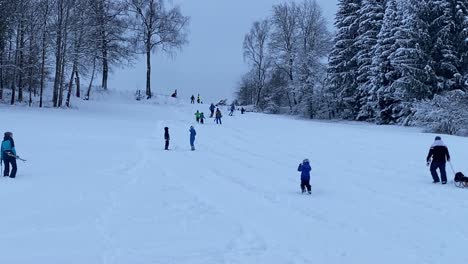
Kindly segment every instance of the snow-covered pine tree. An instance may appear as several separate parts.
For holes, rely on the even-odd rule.
[[[357,54],[359,50],[356,42],[359,35],[358,31],[359,27],[359,11],[361,7],[361,0],[340,0],[338,4],[339,8],[335,20],[335,25],[337,29],[337,34],[335,38],[334,46],[329,57],[328,79],[327,81],[329,92],[336,98],[335,107],[339,117],[347,119],[353,119],[357,116],[356,105],[356,96],[358,85],[357,81],[358,69]]]
[[[362,0],[362,6],[359,12],[359,27],[358,32],[359,34],[356,43],[359,48],[357,55],[358,71],[357,78],[358,86],[357,103],[359,103],[360,110],[357,116],[357,120],[371,120],[375,118],[374,108],[368,102],[368,100],[372,101],[372,97],[368,96],[372,87],[371,83],[372,71],[372,61],[375,51],[377,43],[378,35],[382,27],[386,0]]]
[[[387,88],[397,79],[396,72],[390,61],[390,56],[396,49],[395,43],[396,39],[395,35],[397,30],[401,24],[401,20],[398,16],[397,11],[397,0],[387,0],[384,17],[381,30],[380,31],[377,38],[377,44],[375,48],[375,53],[372,62],[370,82],[371,86],[368,92],[368,97],[367,104],[362,108],[374,109],[370,110],[376,113],[377,123],[386,122],[381,120],[381,110],[386,108],[391,102],[386,101],[382,95]]]
[[[429,57],[424,48],[429,38],[427,26],[420,20],[419,13],[421,2],[417,0],[398,1],[397,12],[397,17],[401,19],[401,23],[395,34],[395,44],[396,48],[389,56],[390,61],[396,73],[397,78],[389,85],[379,91],[379,103],[384,106],[381,111],[381,121],[384,123],[397,123],[403,121],[402,118],[409,116],[411,112],[409,103],[415,99],[418,100],[427,98],[432,94],[429,84],[431,68],[428,65]]]
[[[437,76],[437,83],[435,86],[434,93],[440,93],[446,91],[457,89],[463,89],[464,85],[462,79],[463,72],[462,65],[462,54],[467,52],[466,33],[467,23],[467,12],[466,8],[468,0],[430,0],[429,3],[431,15],[433,17],[430,29],[432,44],[432,50],[431,54],[435,71]]]
[[[456,40],[460,61],[460,66],[459,70],[461,75],[460,86],[464,91],[468,91],[468,29],[468,0],[457,0],[455,7],[456,11],[455,20],[457,26],[455,31],[456,35]]]

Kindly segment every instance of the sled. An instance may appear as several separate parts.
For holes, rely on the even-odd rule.
[[[464,176],[463,173],[459,172],[455,174],[454,182],[456,187],[463,188],[468,188],[468,177]]]

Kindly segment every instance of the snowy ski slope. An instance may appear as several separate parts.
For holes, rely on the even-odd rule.
[[[115,98],[98,102],[80,103],[80,110],[41,110],[0,106],[0,131],[14,131],[18,154],[29,160],[20,164],[17,179],[0,178],[0,263],[17,264],[39,263],[56,264],[136,264],[305,263],[378,263],[382,264],[449,263],[468,263],[468,191],[454,187],[452,181],[446,186],[434,185],[425,164],[425,157],[435,135],[421,133],[416,129],[367,125],[317,122],[251,113],[229,117],[224,109],[223,126],[216,126],[210,118],[205,125],[194,125],[194,113],[197,109],[209,116],[208,105],[189,105],[167,99],[156,104],[144,104]],[[442,136],[450,150],[456,169],[468,173],[468,138]],[[299,162],[308,157],[312,166],[312,196],[299,194],[299,174],[296,170]],[[189,151],[189,125],[197,128],[196,152]],[[164,152],[163,126],[170,127],[171,151]],[[450,180],[453,175],[447,167]]]

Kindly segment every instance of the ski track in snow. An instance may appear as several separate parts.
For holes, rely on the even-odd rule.
[[[250,113],[223,118],[223,126],[216,125],[208,118],[205,125],[195,124],[193,113],[197,110],[208,112],[209,105],[188,105],[168,103],[164,105],[140,104],[121,102],[90,102],[77,111],[61,112],[51,110],[40,113],[22,109],[0,108],[0,114],[13,112],[12,118],[38,118],[37,125],[48,129],[55,128],[55,135],[39,130],[32,134],[28,123],[15,124],[10,130],[14,130],[19,153],[28,153],[30,162],[20,165],[18,180],[1,179],[0,196],[4,202],[0,207],[4,215],[0,229],[0,248],[8,250],[0,255],[0,263],[100,263],[104,264],[183,263],[292,263],[468,263],[464,248],[468,241],[468,227],[462,223],[466,216],[466,190],[432,184],[428,170],[424,165],[424,157],[434,135],[420,133],[412,129],[354,124],[321,123]],[[302,158],[310,158],[312,166],[312,196],[299,194],[299,173],[295,170]],[[462,166],[462,161],[468,157],[468,139],[446,136],[453,158]],[[191,124],[197,128],[196,151],[190,151],[188,130]],[[163,129],[166,125],[170,128],[171,140],[170,151],[163,151]],[[46,157],[59,152],[54,171]],[[42,137],[47,146],[37,140]]]

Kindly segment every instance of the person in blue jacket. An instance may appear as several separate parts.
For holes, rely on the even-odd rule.
[[[11,132],[5,132],[3,141],[2,141],[0,153],[1,153],[1,161],[5,164],[5,168],[3,173],[4,177],[6,177],[15,178],[16,176],[17,171],[16,154],[15,146],[13,138],[13,133]],[[10,172],[10,164],[12,168],[11,173]]]
[[[191,126],[189,132],[190,130],[190,140],[191,150],[194,151],[195,149],[194,143],[195,141],[196,131],[193,126]]]
[[[302,193],[308,192],[308,194],[311,194],[310,175],[311,167],[308,159],[304,159],[302,163],[300,165],[299,163],[298,171],[302,172],[301,173],[301,187]]]

